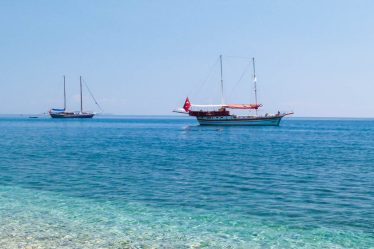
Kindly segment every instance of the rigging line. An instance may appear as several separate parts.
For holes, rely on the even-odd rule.
[[[218,57],[213,65],[210,67],[209,72],[206,78],[201,82],[199,87],[193,92],[193,90],[190,91],[190,94],[195,93],[193,94],[197,93],[198,94],[201,90],[203,87],[207,82],[211,76],[214,68],[217,64],[219,61],[219,57]]]
[[[239,84],[240,83],[247,72],[248,70],[249,72],[250,67],[250,63],[247,65],[246,65],[244,69],[242,74],[241,75],[239,79],[235,84],[233,88],[231,90],[230,95],[232,94],[235,89]]]
[[[84,79],[83,81],[90,95],[94,101],[95,103],[99,108],[102,113],[103,111],[103,110],[100,105],[99,105],[97,101],[93,95],[90,89]]]

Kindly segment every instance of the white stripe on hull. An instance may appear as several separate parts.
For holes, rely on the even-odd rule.
[[[239,118],[217,117],[209,119],[210,118],[202,117],[197,117],[197,121],[198,121],[200,125],[219,125],[232,126],[236,125],[245,126],[279,126],[279,124],[283,116],[278,116],[280,117],[274,117],[268,118],[270,117],[252,118]]]

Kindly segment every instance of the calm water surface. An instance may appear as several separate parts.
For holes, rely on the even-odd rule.
[[[0,248],[23,248],[27,246],[35,248],[374,248],[374,120],[361,120],[285,119],[279,127],[197,127],[195,119],[163,117],[100,117],[90,120],[53,120],[48,118],[30,119],[23,117],[0,117]]]

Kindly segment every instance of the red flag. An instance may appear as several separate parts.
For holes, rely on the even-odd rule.
[[[183,109],[187,112],[188,112],[191,106],[191,104],[188,97],[187,97],[184,104]]]

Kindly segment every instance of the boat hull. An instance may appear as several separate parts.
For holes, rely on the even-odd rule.
[[[50,116],[53,118],[61,118],[59,119],[66,118],[70,118],[68,119],[76,118],[80,119],[85,118],[93,118],[94,114],[92,113],[86,113],[72,114],[68,113],[70,114],[62,113],[50,113]]]
[[[279,126],[281,119],[285,116],[281,115],[280,116],[264,117],[243,117],[227,116],[205,117],[197,117],[197,120],[201,126],[202,125],[229,126]]]

